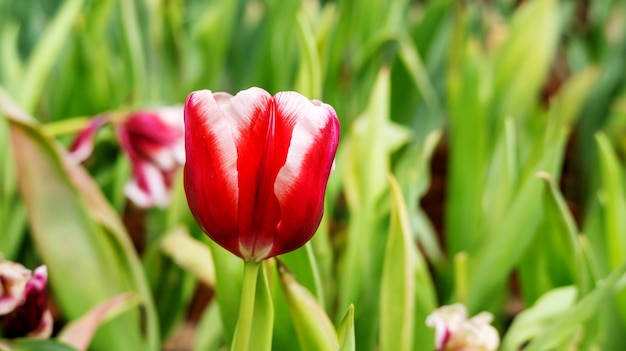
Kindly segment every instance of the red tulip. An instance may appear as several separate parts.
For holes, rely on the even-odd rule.
[[[215,242],[243,259],[258,261],[298,249],[310,239],[319,225],[323,212],[323,199],[339,139],[339,124],[335,111],[331,106],[316,100],[311,101],[296,92],[281,92],[273,96],[259,88],[250,88],[234,96],[224,93],[213,93],[207,90],[193,92],[188,96],[185,106],[185,144],[187,157],[184,178],[188,204],[199,225]]]

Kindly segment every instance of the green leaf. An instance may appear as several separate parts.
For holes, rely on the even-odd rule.
[[[513,323],[507,332],[501,344],[501,351],[513,351],[518,350],[527,342],[532,339],[537,335],[541,334],[543,330],[561,318],[562,314],[574,305],[576,301],[576,297],[578,293],[576,287],[568,286],[554,289],[546,293],[534,303],[534,305],[523,311],[515,317]]]
[[[392,197],[392,205],[391,220],[381,281],[380,308],[380,346],[381,351],[390,350],[411,350],[413,341],[415,279],[413,274],[414,258],[411,249],[412,242],[406,208],[399,186],[394,178],[390,174],[389,179]]]
[[[218,350],[223,340],[223,329],[220,317],[219,306],[214,298],[205,309],[195,330],[195,337],[192,351],[207,351]]]
[[[427,264],[415,246],[411,233],[407,208],[399,185],[390,174],[389,179],[392,200],[391,217],[381,283],[380,312],[380,350],[403,350],[424,349],[432,347],[432,333],[424,322],[426,318],[437,306],[436,294]]]
[[[300,346],[303,351],[314,351],[337,350],[339,346],[337,334],[333,325],[323,309],[318,303],[313,295],[295,280],[294,276],[281,265],[279,273],[282,287],[288,303],[291,316],[294,323]]]
[[[596,141],[598,145],[604,204],[606,242],[609,259],[612,267],[615,267],[626,258],[626,200],[624,197],[624,190],[621,180],[622,174],[618,160],[608,139],[603,133],[596,133]]]
[[[626,200],[622,181],[623,177],[623,171],[607,137],[602,133],[596,133],[596,140],[598,147],[602,188],[604,215],[604,229],[606,244],[606,249],[608,253],[609,261],[611,267],[616,267],[623,262],[626,257]],[[618,293],[617,302],[623,322],[626,323],[626,290],[622,290]]]
[[[177,227],[169,233],[164,236],[160,239],[160,246],[162,251],[184,269],[190,272],[209,287],[214,287],[215,283],[215,269],[210,250],[206,244],[195,239],[190,236],[185,228],[181,227]]]
[[[37,47],[30,57],[21,80],[21,86],[16,91],[21,93],[19,100],[21,106],[28,112],[34,111],[36,105],[42,93],[48,76],[72,28],[72,26],[80,14],[82,9],[84,0],[71,0],[64,2],[54,19],[46,29],[43,36],[39,40]]]
[[[257,284],[255,294],[254,309],[251,334],[250,337],[250,344],[254,350],[265,351],[270,351],[272,348],[272,341],[274,322],[274,309],[268,281],[268,275],[267,271],[272,268],[272,265],[265,261],[260,268],[257,278]]]
[[[459,252],[468,250],[477,239],[477,234],[480,219],[487,167],[488,146],[490,143],[488,131],[488,112],[487,107],[491,94],[488,60],[478,47],[471,42],[462,42],[464,33],[455,33],[452,44],[454,49],[451,54],[447,84],[449,125],[449,164],[447,182],[447,196],[445,206],[445,221],[447,249],[450,258]]]
[[[93,181],[81,167],[73,163],[55,143],[44,136],[38,125],[25,122],[29,117],[20,112],[10,114],[11,135],[14,150],[20,150],[15,155],[19,177],[19,186],[27,211],[34,243],[43,260],[49,267],[51,284],[57,301],[66,318],[72,319],[82,316],[94,306],[122,292],[135,291],[141,296],[145,319],[146,335],[142,330],[141,314],[134,310],[100,328],[94,341],[94,349],[134,350],[138,349],[157,350],[158,332],[154,309],[140,262],[117,215],[106,201]]]
[[[232,341],[237,321],[242,286],[243,268],[243,261],[236,256],[221,247],[212,241],[208,242],[210,247],[215,267],[215,290],[223,327],[225,342],[230,345]]]
[[[590,288],[590,284],[587,265],[585,261],[578,237],[580,232],[562,194],[555,183],[547,173],[539,173],[538,176],[545,181],[545,191],[544,202],[547,214],[555,223],[557,232],[553,234],[553,243],[549,254],[556,256],[556,260],[569,264],[560,266],[566,270],[569,269],[571,274],[575,279],[578,291],[582,294],[586,294]]]
[[[77,350],[68,345],[54,340],[44,339],[22,338],[24,339],[16,339],[9,342],[5,342],[2,340],[0,340],[0,350],[5,351],[75,351]]]
[[[493,293],[504,281],[532,241],[537,228],[543,216],[541,196],[542,184],[535,176],[536,172],[545,171],[555,174],[561,162],[566,133],[562,132],[559,137],[544,149],[539,160],[535,163],[530,165],[535,172],[522,179],[516,194],[500,221],[494,226],[490,228],[485,228],[480,241],[476,243],[469,255],[468,278],[469,283],[467,304],[470,311],[479,311],[484,309],[486,304],[493,299]]]
[[[349,136],[343,139],[347,149],[342,173],[346,200],[350,216],[346,244],[340,262],[338,284],[338,311],[342,311],[352,304],[359,307],[355,312],[356,338],[365,350],[374,347],[378,322],[380,278],[386,238],[381,234],[387,229],[388,201],[388,182],[386,177],[390,167],[390,143],[386,138],[386,130],[389,125],[389,68],[383,68],[379,73],[377,81],[371,92],[369,105],[362,116],[358,118],[352,126]]]
[[[280,256],[281,261],[296,276],[301,284],[314,294],[321,307],[325,308],[324,293],[317,265],[316,259],[313,253],[311,243],[309,242],[299,249],[289,253]]]
[[[594,316],[603,304],[606,303],[606,299],[611,297],[618,283],[623,277],[626,272],[626,261],[619,266],[604,280],[600,282],[594,290],[582,298],[580,301],[570,308],[566,309],[555,322],[549,324],[541,332],[524,350],[529,351],[536,351],[552,349],[567,342],[579,326],[587,320]]]
[[[338,331],[339,351],[356,351],[356,346],[354,330],[354,305],[350,305],[344,317],[339,325]]]
[[[522,117],[523,114],[530,112],[529,108],[534,105],[551,63],[558,44],[560,33],[559,3],[554,0],[534,0],[526,2],[514,13],[505,43],[499,47],[495,57],[494,88],[496,95],[495,101],[497,105],[494,110],[494,118],[499,119],[505,116]]]
[[[295,85],[297,91],[311,99],[319,99],[322,95],[322,78],[323,78],[320,58],[315,41],[315,37],[308,19],[302,8],[297,15],[298,41],[300,45],[300,65]]]

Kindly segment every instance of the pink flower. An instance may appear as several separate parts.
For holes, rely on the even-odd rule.
[[[178,170],[185,162],[184,136],[183,125],[183,110],[179,107],[162,108],[157,111],[141,111],[134,114],[123,122],[117,129],[117,134],[122,148],[126,153],[131,161],[133,169],[133,177],[125,188],[125,195],[140,207],[149,207],[153,206],[164,207],[169,203],[169,197],[175,175]]]
[[[467,311],[464,305],[458,303],[451,305],[440,307],[427,317],[426,324],[431,327],[435,327],[435,343],[437,351],[492,351],[497,350],[499,343],[499,336],[497,331],[491,324],[493,317],[487,312],[483,312],[469,319],[467,317]]]
[[[131,161],[133,176],[124,189],[126,196],[137,205],[144,208],[155,206],[162,207],[167,206],[173,182],[176,174],[185,161],[183,121],[183,110],[181,106],[148,110],[142,110],[133,113],[123,120],[115,123],[116,135],[122,149]],[[92,153],[95,134],[98,128],[108,122],[102,117],[95,117],[89,126],[79,134],[70,150],[74,158],[80,162],[87,158]]]
[[[259,88],[250,88],[234,96],[224,93],[216,93],[206,90],[190,93],[185,106],[185,136],[187,159],[184,178],[188,203],[195,218],[201,227],[215,242],[243,259],[258,261],[297,249],[309,240],[319,225],[323,212],[323,198],[339,139],[339,124],[335,111],[331,106],[315,100],[311,101],[296,92],[281,92],[273,96]]]
[[[2,323],[2,329],[5,337],[13,338],[25,336],[46,338],[51,335],[53,322],[51,313],[47,308],[47,295],[46,291],[47,275],[47,270],[45,266],[39,266],[31,276],[31,271],[18,264],[2,260],[0,264],[0,299],[3,303],[0,312],[0,319]]]
[[[25,288],[31,277],[31,271],[27,269],[20,264],[8,261],[4,261],[0,259],[0,317],[11,312],[19,305],[23,302]]]

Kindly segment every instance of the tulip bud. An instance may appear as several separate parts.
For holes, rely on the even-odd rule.
[[[31,277],[31,271],[16,263],[4,261],[0,263],[0,299],[3,303],[0,312],[0,319],[2,323],[2,329],[5,337],[12,338],[25,336],[46,338],[52,334],[52,317],[47,307],[47,295],[46,291],[47,275],[47,270],[45,266],[39,266]]]
[[[427,317],[426,324],[431,327],[435,327],[435,342],[437,351],[496,351],[499,345],[499,336],[497,330],[490,324],[493,318],[491,314],[487,312],[483,312],[469,319],[467,317],[467,311],[464,305],[460,304],[454,304],[440,307]]]
[[[188,204],[196,220],[205,233],[221,246],[243,259],[258,261],[297,249],[309,240],[319,225],[323,212],[324,195],[339,139],[339,124],[335,111],[331,106],[316,100],[311,101],[296,92],[280,92],[273,96],[259,88],[250,88],[234,96],[224,93],[213,93],[207,90],[193,92],[188,96],[185,106],[185,142],[187,158],[184,179]]]

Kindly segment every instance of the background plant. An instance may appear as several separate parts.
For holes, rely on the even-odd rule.
[[[122,189],[131,171],[110,130],[99,132],[95,153],[84,167],[67,162],[65,149],[91,116],[106,112],[119,113],[149,107],[181,104],[189,92],[199,89],[235,92],[255,85],[272,92],[291,89],[333,105],[342,123],[342,138],[326,197],[326,215],[316,236],[304,249],[278,258],[296,278],[269,269],[268,283],[274,302],[273,350],[326,347],[310,340],[333,340],[344,349],[433,350],[433,331],[425,326],[426,316],[439,305],[462,301],[473,314],[487,309],[495,315],[504,350],[565,348],[617,350],[626,324],[626,297],[620,281],[626,268],[626,205],[624,193],[626,6],[618,1],[568,1],[546,0],[475,2],[435,1],[111,1],[0,1],[0,115],[0,221],[0,253],[31,268],[45,262],[50,272],[51,298],[58,307],[58,325],[79,318],[100,303],[123,292],[134,291],[139,302],[100,327],[90,348],[106,350],[157,350],[186,326],[195,331],[194,350],[216,349],[230,343],[236,322],[242,268],[239,261],[204,238],[189,215],[180,181],[168,208],[142,211],[125,200]],[[306,321],[320,314],[292,316],[296,299],[282,294],[284,281],[303,286],[295,296],[315,300],[328,319],[323,335],[307,335]]]

